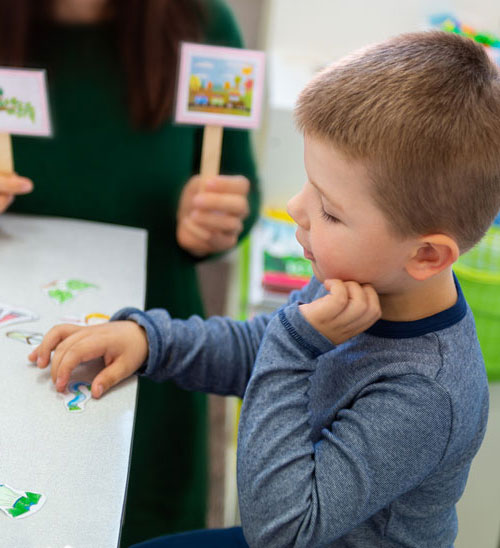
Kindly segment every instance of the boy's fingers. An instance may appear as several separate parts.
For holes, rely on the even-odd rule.
[[[338,279],[329,279],[324,282],[325,287],[329,292],[332,297],[334,297],[336,306],[339,308],[339,312],[345,309],[348,304],[349,300],[349,295],[345,283]]]
[[[29,359],[33,361],[32,358],[36,359],[36,365],[41,368],[45,368],[49,363],[52,350],[63,340],[80,329],[82,329],[82,327],[69,324],[63,324],[54,327],[47,332],[43,339],[41,344],[29,355]]]
[[[357,305],[353,304],[351,309],[352,317],[351,322],[346,324],[345,326],[350,332],[361,333],[370,327],[374,322],[378,320],[381,314],[378,296],[372,286],[365,285],[359,286],[364,298],[361,300],[356,287],[351,290],[356,293]]]
[[[363,285],[363,289],[365,292],[367,299],[368,307],[371,319],[373,317],[373,322],[379,319],[381,315],[381,310],[380,303],[378,295],[373,287],[368,284]]]
[[[101,337],[93,336],[91,343],[88,336],[76,342],[72,341],[70,347],[64,350],[62,355],[59,357],[54,356],[52,372],[52,377],[58,391],[64,391],[70,378],[72,371],[80,364],[103,356],[106,351],[106,343],[105,339]]]
[[[360,318],[364,317],[368,309],[368,301],[366,293],[360,285],[356,282],[349,281],[345,283],[349,299],[345,312],[344,320],[346,325],[356,321]]]
[[[95,378],[92,383],[91,390],[93,398],[99,398],[111,388],[134,373],[135,369],[127,366],[123,359],[118,359],[111,364],[103,369]]]

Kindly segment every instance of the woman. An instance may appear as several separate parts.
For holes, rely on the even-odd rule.
[[[173,125],[171,117],[179,41],[183,40],[238,47],[242,42],[231,14],[221,0],[17,0],[15,10],[9,0],[0,0],[0,65],[46,67],[54,132],[51,139],[13,137],[14,161],[18,175],[0,176],[0,211],[7,208],[16,194],[21,194],[10,207],[11,211],[78,218],[146,228],[149,234],[146,308],[164,307],[180,318],[203,312],[195,272],[196,258],[230,248],[249,228],[258,213],[256,178],[247,131],[225,130],[220,172],[227,174],[206,184],[206,192],[200,192],[199,168],[202,128]],[[205,508],[206,417],[204,396],[181,391],[172,385],[156,385],[141,378],[122,545],[165,533],[203,527]]]

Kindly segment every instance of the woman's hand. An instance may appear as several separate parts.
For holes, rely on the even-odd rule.
[[[22,194],[27,194],[33,190],[33,184],[31,180],[25,177],[20,176],[14,173],[10,174],[0,174],[0,213],[3,213],[10,205],[14,199],[15,195]]]
[[[361,285],[353,281],[343,281],[336,279],[329,279],[324,282],[325,287],[330,293],[314,301],[299,306],[301,312],[307,321],[318,331],[330,340],[333,344],[338,345],[366,330],[381,317],[381,310],[378,296],[374,288],[368,284]]]
[[[51,376],[57,390],[61,392],[65,390],[70,378],[71,373],[80,363],[103,357],[105,367],[93,380],[91,388],[92,396],[98,398],[113,386],[130,376],[138,370],[146,360],[148,355],[148,344],[145,330],[133,321],[114,321],[103,325],[82,327],[68,324],[64,324],[53,327],[44,337],[41,344],[27,357],[40,368],[46,368],[51,361]]]
[[[200,256],[227,250],[236,245],[239,235],[243,228],[243,221],[249,213],[248,195],[250,184],[247,178],[242,176],[226,176],[221,175],[205,179],[200,176],[193,176],[185,186],[180,198],[177,216],[177,230],[176,235],[178,244],[192,255]]]

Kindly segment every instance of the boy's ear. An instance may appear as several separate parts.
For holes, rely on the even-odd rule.
[[[437,274],[453,264],[458,258],[460,253],[456,241],[451,237],[444,234],[431,234],[419,238],[417,242],[412,255],[406,264],[405,268],[410,276],[419,281],[425,280]]]

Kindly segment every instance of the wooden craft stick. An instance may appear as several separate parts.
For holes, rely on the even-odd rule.
[[[14,169],[13,161],[12,146],[11,137],[9,133],[0,133],[0,173],[8,174],[13,173]]]
[[[204,177],[214,176],[219,174],[223,131],[223,126],[216,126],[206,125],[204,129],[201,160],[200,175]]]

